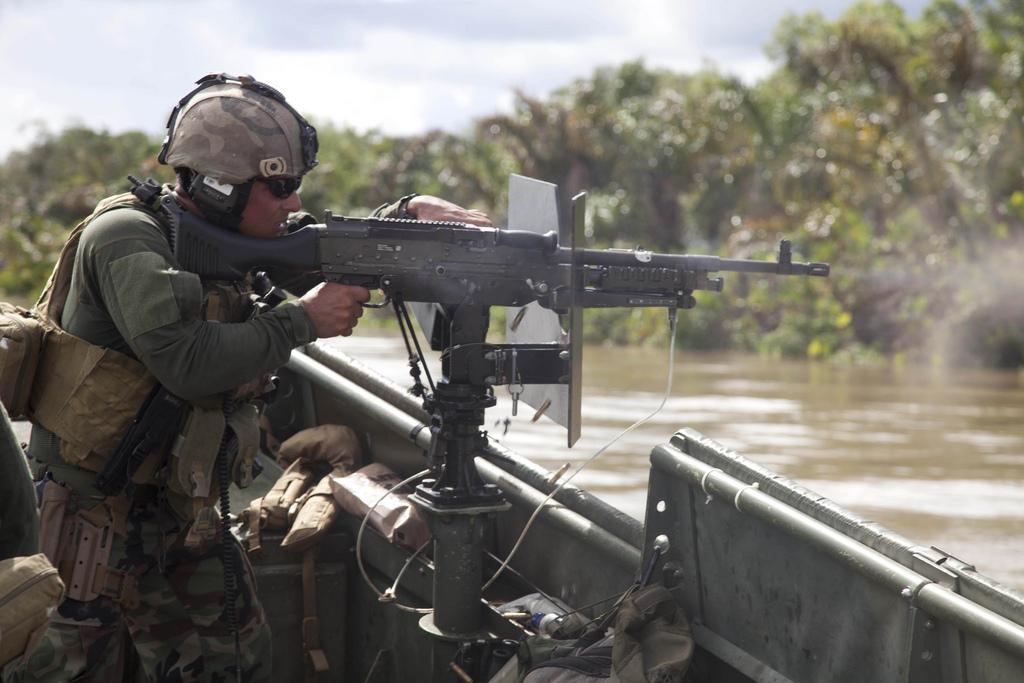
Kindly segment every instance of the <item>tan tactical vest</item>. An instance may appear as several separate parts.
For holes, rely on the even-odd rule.
[[[100,471],[157,381],[142,363],[120,352],[89,343],[62,329],[59,324],[69,291],[74,261],[82,232],[96,217],[112,209],[130,206],[149,209],[130,192],[102,200],[93,213],[72,230],[35,308],[46,329],[43,347],[29,402],[29,418],[61,439],[60,456],[69,463],[93,472]],[[260,392],[266,380],[258,380],[235,390],[236,410],[226,419],[219,396],[193,403],[174,449],[174,459],[164,482],[176,496],[180,513],[188,519],[217,493],[213,483],[216,455],[224,427],[229,424],[238,436],[238,450],[231,477],[240,486],[248,485],[258,445],[257,409],[246,401]],[[205,319],[234,323],[245,319],[250,304],[251,281],[238,283],[204,282]],[[156,456],[141,466],[133,479],[137,483],[156,483]]]
[[[92,344],[63,330],[60,323],[70,286],[74,262],[82,232],[96,217],[114,208],[143,205],[134,195],[127,193],[102,200],[92,214],[74,228],[61,251],[54,269],[35,307],[46,329],[41,355],[29,402],[29,416],[31,420],[57,435],[61,441],[61,455],[68,462],[91,471],[99,471],[156,383],[155,379],[139,361],[119,352]]]

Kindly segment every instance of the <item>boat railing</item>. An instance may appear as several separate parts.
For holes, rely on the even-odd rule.
[[[932,549],[919,547],[874,523],[862,520],[829,500],[734,453],[689,428],[653,451],[646,534],[648,550],[658,533],[672,538],[665,574],[696,623],[698,643],[757,681],[904,681],[930,683],[1019,680],[1024,667],[1024,603],[1018,595]],[[966,586],[985,601],[960,592]]]

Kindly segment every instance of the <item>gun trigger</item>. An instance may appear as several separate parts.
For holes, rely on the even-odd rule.
[[[383,301],[377,303],[369,302],[363,303],[363,307],[373,309],[379,309],[384,307],[390,304],[391,300],[390,295],[386,295]]]

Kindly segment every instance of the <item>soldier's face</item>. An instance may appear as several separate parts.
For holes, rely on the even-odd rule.
[[[301,199],[296,191],[282,199],[273,195],[265,183],[257,181],[253,183],[247,206],[243,212],[239,226],[239,232],[245,235],[264,238],[270,238],[277,237],[283,234],[284,224],[290,213],[301,209]]]

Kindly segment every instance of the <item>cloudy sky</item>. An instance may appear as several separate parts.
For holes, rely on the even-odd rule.
[[[53,131],[75,122],[116,132],[131,129],[160,133],[171,106],[199,76],[211,72],[250,73],[282,90],[301,112],[338,123],[403,135],[438,127],[457,132],[476,117],[509,107],[515,87],[537,96],[592,72],[595,67],[641,58],[649,65],[692,71],[708,63],[752,81],[772,69],[762,48],[785,13],[817,10],[835,18],[850,4],[848,0],[539,0],[270,0],[0,0],[0,59],[4,104],[0,109],[0,157],[32,141],[41,123]],[[900,0],[900,5],[916,17],[926,0]]]

